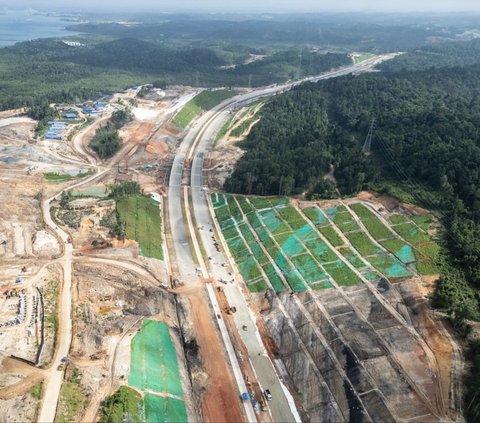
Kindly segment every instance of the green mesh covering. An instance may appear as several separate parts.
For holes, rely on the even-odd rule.
[[[326,272],[335,280],[338,285],[343,286],[347,286],[356,285],[362,283],[360,277],[356,275],[353,271],[346,266],[346,264],[339,260],[338,262],[330,263],[323,265]]]
[[[318,239],[318,236],[315,230],[312,226],[308,224],[304,224],[301,228],[297,229],[295,232],[298,238],[305,242],[310,240],[317,239]]]
[[[423,231],[412,222],[404,223],[392,227],[399,235],[407,241],[413,244],[416,244],[430,241],[430,237],[427,233]]]
[[[276,236],[276,240],[287,256],[290,257],[300,254],[306,253],[307,251],[303,246],[299,239],[295,235],[291,234],[282,234],[284,235]]]
[[[188,422],[187,414],[184,401],[169,397],[158,396],[150,393],[146,393],[144,402],[145,406],[146,423],[153,423],[163,422],[174,423]]]
[[[416,258],[412,247],[402,241],[398,238],[395,239],[382,241],[381,244],[383,247],[395,255],[401,262],[406,264],[415,262]]]
[[[303,210],[304,213],[317,227],[322,226],[328,225],[329,223],[327,219],[321,211],[316,207],[310,207],[312,208],[307,208]]]
[[[250,257],[245,260],[237,263],[239,270],[242,275],[243,279],[247,282],[255,279],[261,276],[261,272],[254,257]]]
[[[313,259],[310,254],[303,254],[291,258],[292,262],[305,281],[309,283],[323,279],[327,277],[317,264]]]
[[[144,320],[141,330],[134,336],[131,342],[131,367],[128,382],[130,386],[136,387],[142,390],[148,390],[161,393],[164,392],[181,397],[183,393],[175,348],[171,339],[168,326],[163,322],[148,320]]]
[[[271,264],[265,264],[263,267],[264,272],[266,273],[269,280],[272,286],[276,293],[280,293],[286,289],[285,285],[283,281],[277,273],[273,265]]]
[[[239,237],[236,238],[227,240],[227,244],[229,248],[232,255],[237,262],[245,259],[250,256],[250,253],[248,249],[243,240]]]
[[[360,269],[365,267],[365,264],[361,259],[360,257],[353,249],[346,247],[338,249],[339,253],[343,255],[355,268]]]
[[[395,278],[411,276],[413,275],[413,272],[389,255],[382,255],[378,256],[369,258],[370,263],[377,269],[385,275],[390,278]]]
[[[338,257],[326,243],[319,238],[305,242],[307,247],[315,258],[317,260],[321,263],[326,263],[338,260]]]

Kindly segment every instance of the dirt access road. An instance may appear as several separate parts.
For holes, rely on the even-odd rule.
[[[42,201],[42,213],[45,224],[60,239],[64,246],[63,255],[57,260],[61,265],[63,269],[63,281],[60,295],[61,299],[59,303],[59,328],[57,340],[58,347],[49,370],[49,375],[47,376],[46,387],[39,415],[38,422],[53,422],[55,417],[56,410],[64,373],[63,370],[58,370],[62,357],[68,356],[72,337],[72,322],[71,318],[72,304],[71,295],[72,273],[73,247],[69,240],[69,236],[64,230],[60,228],[52,221],[50,210],[50,202],[60,196],[62,192],[87,184],[104,175],[110,169],[106,169],[89,177],[84,180],[66,187],[50,198]]]

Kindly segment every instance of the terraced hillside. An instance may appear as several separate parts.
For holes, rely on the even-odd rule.
[[[296,389],[301,395],[305,410],[313,421],[434,421],[460,418],[460,401],[458,366],[460,356],[441,324],[429,315],[421,290],[421,275],[435,273],[435,257],[439,250],[432,238],[434,220],[428,215],[420,216],[380,213],[381,205],[355,200],[326,205],[310,203],[298,204],[283,198],[265,198],[237,196],[212,193],[211,200],[224,239],[238,270],[252,293],[263,292],[270,303],[270,309],[263,317]]]

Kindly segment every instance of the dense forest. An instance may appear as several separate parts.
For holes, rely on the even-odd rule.
[[[279,15],[273,14],[260,17],[252,15],[240,16],[196,16],[188,15],[166,16],[161,21],[146,23],[144,25],[128,26],[115,23],[89,23],[70,25],[69,29],[82,32],[117,38],[131,37],[150,41],[155,40],[179,43],[211,42],[216,43],[220,40],[234,44],[246,44],[261,47],[273,44],[313,44],[334,46],[356,50],[370,50],[381,51],[404,50],[423,44],[427,38],[453,36],[457,33],[455,18],[446,23],[428,16],[428,24],[422,19],[413,19],[409,16],[374,16],[319,14]],[[468,24],[468,19],[463,19],[462,25]]]
[[[118,131],[122,126],[131,121],[132,118],[129,110],[117,110],[112,115],[105,125],[97,130],[90,143],[90,147],[94,150],[101,159],[106,159],[111,157],[121,148],[121,140]]]
[[[328,100],[313,84],[307,84],[274,98],[261,110],[261,122],[254,126],[243,146],[247,151],[236,167],[234,172],[227,181],[225,187],[228,191],[265,195],[269,194],[284,195],[305,193],[323,195],[323,175],[329,171],[331,165],[336,166],[336,175],[339,188],[344,195],[357,192],[364,187],[366,182],[374,178],[374,169],[362,153],[361,146],[352,135],[339,125],[332,124],[328,111]]]
[[[28,106],[35,106],[58,102],[76,102],[123,90],[129,86],[157,82],[161,85],[174,84],[209,86],[259,86],[320,73],[335,67],[350,64],[351,60],[346,53],[319,53],[307,48],[296,48],[286,47],[270,53],[262,60],[251,63],[243,63],[250,50],[240,46],[238,50],[242,52],[235,66],[224,60],[215,48],[197,47],[173,47],[131,38],[124,38],[110,41],[93,41],[79,47],[68,46],[59,40],[49,39],[24,42],[0,50],[0,66],[2,70],[2,81],[0,85],[0,110]]]
[[[432,304],[447,312],[460,335],[467,336],[471,330],[467,320],[480,320],[480,170],[480,64],[468,67],[432,69],[425,71],[350,76],[325,80],[315,84],[305,84],[273,99],[261,111],[261,120],[252,130],[241,146],[247,150],[224,187],[229,191],[260,194],[305,194],[312,197],[331,196],[331,183],[322,180],[332,167],[341,195],[353,194],[364,188],[380,188],[395,195],[400,185],[419,204],[436,212],[446,229],[443,243],[445,247],[441,265],[442,272]],[[371,155],[362,153],[362,146],[374,117],[376,122]],[[478,344],[476,346],[476,377],[480,377]],[[476,394],[480,396],[480,387],[476,384]]]
[[[378,68],[388,72],[399,72],[409,70],[424,70],[434,68],[438,68],[462,66],[468,66],[480,63],[480,39],[475,39],[468,41],[453,41],[427,44],[410,50],[392,60],[382,63]]]

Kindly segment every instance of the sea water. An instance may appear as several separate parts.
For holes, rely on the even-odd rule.
[[[48,16],[31,10],[13,11],[4,11],[0,10],[0,47],[3,47],[15,44],[15,42],[32,40],[40,38],[55,37],[63,37],[75,34],[74,32],[67,31],[64,27],[72,23],[64,20],[60,17],[56,16]]]

